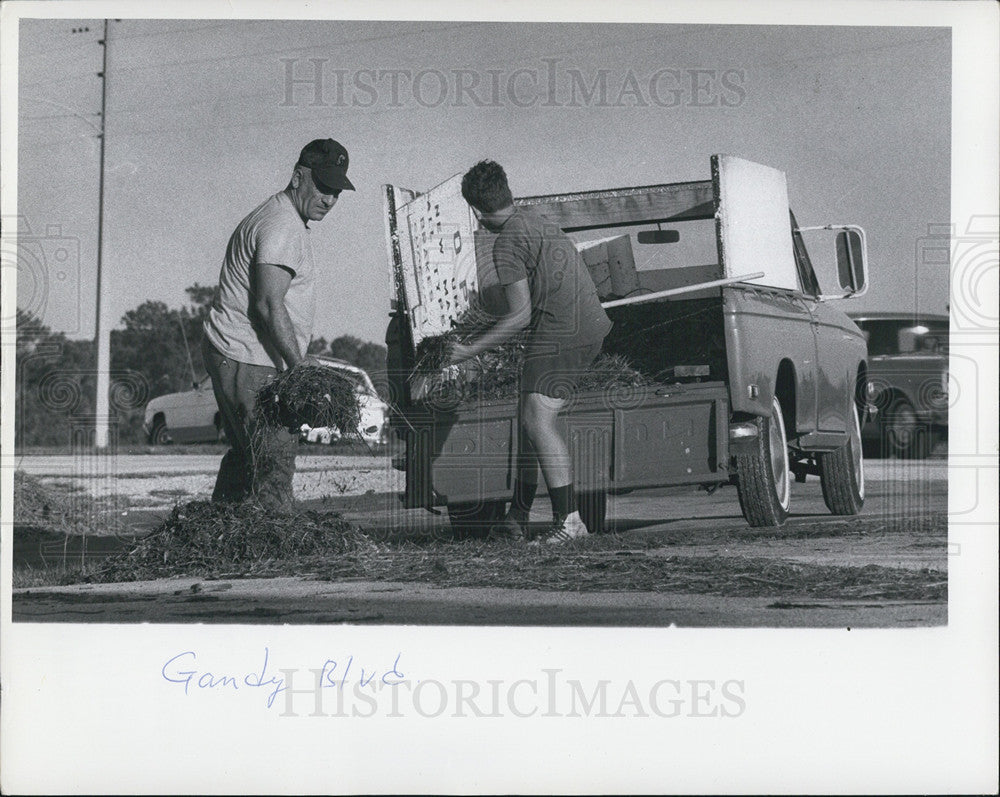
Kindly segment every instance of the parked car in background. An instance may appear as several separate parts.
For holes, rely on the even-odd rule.
[[[881,455],[903,458],[919,458],[928,456],[938,441],[948,436],[948,370],[949,320],[946,315],[928,315],[917,317],[911,314],[891,313],[852,314],[852,318],[868,339],[868,378],[872,385],[873,402],[878,409],[875,424],[869,424],[865,431],[866,442],[878,445]]]
[[[195,382],[192,390],[169,394],[154,398],[147,404],[143,428],[151,445],[175,443],[213,442],[226,439],[210,378],[205,376]],[[358,395],[361,414],[359,433],[366,442],[384,442],[389,408],[379,397],[370,377],[363,369],[334,358],[315,357],[320,364],[337,370],[353,381]],[[309,442],[329,443],[340,439],[339,429],[331,428],[307,429],[303,433],[303,438]]]

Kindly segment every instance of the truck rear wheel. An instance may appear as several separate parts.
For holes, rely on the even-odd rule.
[[[448,504],[447,509],[453,533],[457,539],[484,539],[489,533],[491,526],[502,519],[506,513],[506,501],[500,500],[477,503],[469,502]]]
[[[757,432],[753,453],[735,455],[737,471],[738,494],[742,513],[751,527],[781,526],[787,518],[790,501],[790,472],[784,422],[780,402],[774,396],[770,418],[756,418]]]
[[[864,481],[864,465],[861,441],[861,433],[857,407],[855,405],[853,415],[853,422],[848,443],[835,451],[824,453],[818,457],[822,491],[825,503],[831,512],[836,515],[855,515],[859,513],[864,503],[865,488]]]
[[[577,495],[576,501],[579,514],[590,534],[598,534],[610,531],[606,523],[607,493],[603,491],[584,492]]]

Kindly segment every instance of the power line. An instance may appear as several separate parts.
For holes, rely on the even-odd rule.
[[[216,63],[255,58],[268,55],[277,55],[315,50],[343,45],[359,44],[404,38],[431,33],[443,33],[482,25],[487,23],[474,22],[433,29],[423,29],[411,32],[319,43],[299,47],[257,51],[224,56],[189,59],[182,59],[151,64],[127,66],[117,71],[132,72],[159,69],[197,64]]]
[[[50,85],[67,81],[74,81],[84,79],[91,79],[96,76],[92,71],[85,74],[68,75],[55,77],[47,80],[24,84],[19,84],[18,89],[20,90]]]
[[[748,64],[753,66],[768,67],[797,63],[805,61],[809,62],[836,59],[848,56],[853,56],[927,43],[944,39],[950,39],[951,32],[918,39],[910,39],[905,41],[850,50],[841,50],[821,55],[813,54],[796,58],[788,58],[761,64]]]
[[[270,122],[243,122],[220,125],[198,125],[167,129],[160,128],[147,130],[119,131],[115,135],[127,135],[131,136],[162,133],[181,132],[192,130],[225,129],[242,126],[279,126],[293,122],[289,120],[274,120]],[[116,115],[129,114],[141,114],[176,108],[192,108],[202,105],[216,105],[220,100],[214,98],[195,102],[186,101],[136,108],[115,109]],[[677,38],[683,38],[689,34],[685,33],[671,36],[654,35],[611,42],[587,48],[587,52],[592,52],[630,46],[653,40],[666,41]],[[236,100],[253,99],[275,95],[275,90],[225,96],[226,100]],[[500,62],[490,62],[493,67],[502,66],[507,67],[525,63],[527,58],[521,57]],[[561,50],[543,53],[547,57],[578,52],[582,45],[578,44]],[[370,115],[380,115],[384,110],[366,111]]]
[[[232,20],[210,25],[194,26],[186,28],[131,34],[120,34],[116,36],[116,41],[128,40],[178,34],[184,33],[205,31],[245,24],[251,24],[263,22],[272,22],[273,20],[263,20],[255,19],[253,20]]]
[[[18,57],[30,59],[55,53],[65,54],[69,51],[80,49],[93,47],[96,42],[82,42],[76,45],[73,45],[51,48],[43,50],[32,50],[29,52],[21,52]]]
[[[426,29],[410,32],[313,44],[292,48],[282,48],[223,56],[188,59],[182,59],[146,64],[140,64],[121,66],[116,69],[116,73],[131,73],[152,70],[172,68],[198,64],[217,63],[255,58],[268,55],[277,55],[318,50],[328,47],[392,40],[430,33],[447,32],[485,24],[476,22],[457,25],[444,28]],[[20,84],[19,89],[50,85],[68,80],[77,80],[91,77],[90,74],[65,77],[58,77],[27,84]],[[132,38],[139,38],[138,34]]]
[[[74,118],[79,119],[83,119],[87,116],[101,116],[100,112],[95,111],[88,114],[78,113],[56,114],[51,115],[19,116],[19,121],[33,121],[52,120]]]

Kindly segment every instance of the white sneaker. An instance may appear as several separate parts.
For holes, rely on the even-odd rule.
[[[531,542],[535,545],[563,544],[589,536],[588,530],[577,512],[573,512],[564,519],[554,518],[552,525],[537,539]]]

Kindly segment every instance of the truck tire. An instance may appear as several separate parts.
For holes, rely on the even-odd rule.
[[[604,491],[578,493],[576,500],[578,512],[590,534],[599,534],[611,531],[606,523],[607,495]]]
[[[149,435],[149,443],[152,445],[165,445],[171,442],[164,419],[157,419],[154,423]]]
[[[456,539],[486,539],[492,525],[502,519],[506,513],[506,502],[502,500],[478,503],[468,502],[448,504],[447,508],[453,534]]]
[[[880,427],[883,456],[908,459],[928,457],[930,449],[929,431],[921,426],[914,408],[910,401],[902,397],[894,400],[886,411]]]
[[[860,423],[857,407],[854,407],[854,421],[848,443],[835,451],[823,453],[818,458],[822,491],[825,503],[833,515],[857,515],[863,506],[865,493],[864,476],[864,464],[862,448]]]
[[[751,527],[781,526],[787,518],[790,501],[791,484],[789,462],[784,423],[780,402],[774,396],[770,418],[756,418],[758,430],[753,453],[735,455],[737,472],[738,494],[742,513]]]

